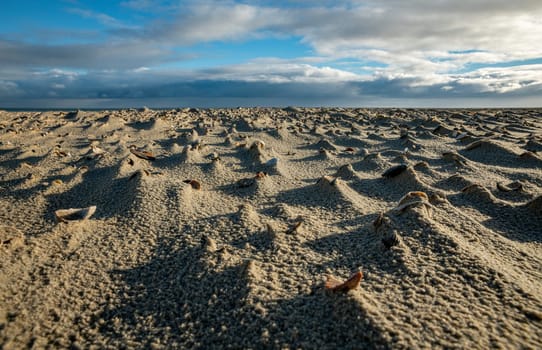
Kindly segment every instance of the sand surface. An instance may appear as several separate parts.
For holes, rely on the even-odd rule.
[[[448,348],[542,348],[542,110],[450,110],[283,109],[241,108],[217,110],[184,109],[163,111],[143,110],[56,112],[0,112],[0,347],[4,349],[35,348]],[[328,274],[342,281],[358,270],[364,274],[359,286],[345,293],[324,288]],[[94,212],[56,217],[56,210],[97,206]]]

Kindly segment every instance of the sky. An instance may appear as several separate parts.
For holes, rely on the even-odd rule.
[[[289,0],[285,1],[141,0],[108,1],[104,0],[1,0],[0,5],[0,108],[90,108],[163,107],[311,106],[380,107],[542,107],[542,0],[380,0],[339,0],[335,1]]]

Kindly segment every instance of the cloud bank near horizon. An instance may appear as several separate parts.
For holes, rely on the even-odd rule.
[[[390,0],[385,2],[372,0],[323,2],[319,1],[161,1],[131,0],[99,9],[91,2],[69,0],[60,3],[57,15],[65,19],[82,19],[86,26],[46,26],[40,31],[27,27],[0,29],[0,106],[19,107],[60,106],[69,102],[106,107],[134,104],[177,104],[197,103],[202,106],[237,105],[402,105],[428,105],[459,106],[463,104],[530,106],[542,106],[542,46],[542,4],[538,1],[479,0],[461,4],[447,0],[435,2]]]

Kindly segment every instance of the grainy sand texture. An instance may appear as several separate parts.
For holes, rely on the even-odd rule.
[[[480,349],[496,348],[541,349],[542,343],[542,110],[431,110],[308,108],[264,108],[34,112],[0,112],[0,347],[4,349],[39,348],[155,348],[281,348],[326,349],[349,348],[457,348]],[[347,287],[338,285],[353,276]]]

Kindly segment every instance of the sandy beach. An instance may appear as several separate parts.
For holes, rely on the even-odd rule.
[[[80,111],[0,112],[0,349],[65,348],[77,349],[164,348],[419,349],[452,348],[485,349],[534,349],[542,347],[542,110],[470,110],[303,108],[268,108]],[[343,280],[362,275],[361,282],[340,287]]]

